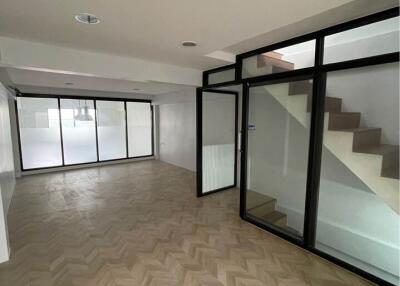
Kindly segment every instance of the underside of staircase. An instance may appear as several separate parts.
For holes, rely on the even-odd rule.
[[[382,130],[380,127],[360,127],[361,116],[361,112],[342,112],[342,98],[326,96],[325,101],[325,121],[324,146],[330,151],[351,171],[358,177],[375,193],[381,198],[397,213],[399,213],[399,145],[381,144]],[[299,121],[304,127],[309,127],[309,120],[311,108],[312,92],[312,83],[308,81],[299,81],[289,83],[286,90],[278,90],[274,93],[270,92],[273,97],[287,109],[289,113]],[[294,69],[294,64],[283,60],[281,54],[274,52],[268,52],[257,57],[257,70],[260,69],[268,73],[275,73]]]

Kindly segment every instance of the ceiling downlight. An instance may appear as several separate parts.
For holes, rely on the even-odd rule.
[[[182,44],[182,46],[187,47],[196,47],[198,45],[197,42],[193,41],[183,41]]]
[[[98,17],[92,14],[86,13],[80,13],[75,16],[75,20],[79,22],[79,23],[90,24],[96,24],[100,23],[100,21]]]

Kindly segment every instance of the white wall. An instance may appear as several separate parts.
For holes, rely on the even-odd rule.
[[[8,90],[0,83],[0,190],[1,194],[0,199],[0,263],[9,260],[9,254],[8,237],[7,228],[7,217],[8,211],[15,186],[14,160],[13,155],[13,149],[11,135],[9,108],[9,96],[11,96]]]
[[[159,156],[160,160],[185,168],[192,171],[196,171],[196,113],[195,90],[193,87],[193,90],[180,93],[159,95],[156,96],[154,102],[158,109],[159,125]]]

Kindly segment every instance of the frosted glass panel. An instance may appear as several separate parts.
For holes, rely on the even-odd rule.
[[[17,100],[22,157],[23,168],[27,169],[56,166],[62,165],[62,157],[59,119],[58,100],[51,98],[36,98],[18,97]]]
[[[205,193],[234,185],[235,168],[235,94],[230,94],[203,92],[202,113],[202,126],[202,145],[203,152],[202,161],[202,183],[203,187],[202,192]]]
[[[277,73],[294,70],[310,67],[314,66],[315,50],[315,40],[309,41],[260,54],[243,59],[242,70],[242,78],[247,78],[257,76]]]
[[[133,157],[144,156],[152,155],[152,116],[151,107],[150,103],[144,102],[127,102],[127,113],[128,135],[128,141],[129,157]]]
[[[96,139],[95,120],[95,113],[93,100],[61,99],[61,109],[62,129],[64,152],[64,156],[65,164],[74,164],[92,162],[97,161]]]
[[[106,160],[124,158],[127,156],[126,151],[126,139],[125,116],[125,111],[124,102],[118,101],[104,101],[96,100],[97,118],[98,137],[99,159],[102,160]]]
[[[329,63],[349,60],[395,52],[399,52],[399,17],[393,18],[371,24],[339,33],[328,36],[325,38],[324,59],[324,63]]]

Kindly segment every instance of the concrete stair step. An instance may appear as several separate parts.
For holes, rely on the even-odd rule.
[[[328,129],[331,130],[336,130],[345,129],[352,128],[350,129],[359,128],[361,116],[361,113],[357,112],[348,112],[332,113],[332,111],[329,115]]]
[[[378,147],[380,145],[381,136],[381,132],[382,132],[381,128],[350,128],[346,129],[338,129],[334,131],[350,132],[354,133],[353,144],[353,152],[358,152],[358,150],[364,150],[368,148]]]

